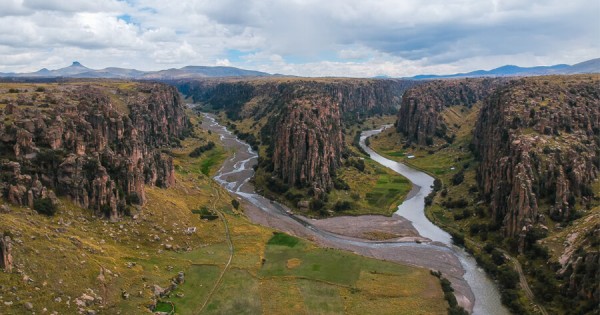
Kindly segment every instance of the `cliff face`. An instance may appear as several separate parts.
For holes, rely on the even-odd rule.
[[[262,79],[239,81],[197,81],[176,83],[181,92],[191,96],[195,102],[201,102],[209,105],[214,109],[223,110],[232,120],[252,119],[260,130],[260,141],[270,148],[264,158],[275,175],[289,185],[313,187],[316,192],[331,188],[336,168],[341,165],[341,153],[344,148],[342,125],[363,119],[371,115],[395,113],[400,103],[401,96],[407,88],[418,83],[413,81],[393,80],[337,79]]]
[[[35,201],[44,198],[54,199],[54,192],[67,196],[79,205],[115,219],[124,211],[126,204],[143,204],[145,200],[144,184],[165,187],[175,184],[174,169],[171,157],[160,152],[159,147],[178,144],[178,138],[184,135],[189,124],[176,89],[161,84],[134,84],[121,88],[119,84],[105,84],[89,85],[72,83],[64,85],[50,85],[44,88],[39,87],[33,92],[34,87],[20,92],[18,102],[9,102],[0,116],[6,123],[0,130],[0,155],[4,158],[0,164],[1,192],[12,203],[34,207]]]
[[[460,80],[445,80],[431,81],[413,88],[407,90],[404,96],[399,110],[396,125],[397,130],[404,135],[410,140],[419,144],[423,145],[427,143],[427,139],[434,136],[444,137],[448,128],[442,117],[442,112],[445,108],[458,105],[462,105],[470,108],[476,103],[481,101],[490,95],[501,84],[506,81],[502,79],[462,79]]]
[[[400,105],[402,96],[408,88],[421,84],[420,81],[400,80],[341,79],[256,79],[258,80],[228,81],[209,80],[201,81],[180,81],[174,83],[183,94],[191,96],[195,102],[201,102],[210,104],[216,109],[224,109],[233,119],[265,114],[265,109],[271,109],[276,108],[298,97],[317,94],[329,98],[340,107],[340,111],[346,120],[361,119],[371,115],[380,114],[394,114]],[[247,106],[253,101],[261,102],[262,106]],[[240,108],[244,112],[239,112]]]
[[[558,221],[572,219],[575,207],[588,208],[594,193],[591,185],[598,175],[598,153],[600,149],[600,102],[597,79],[562,77],[530,78],[516,81],[496,91],[483,105],[474,131],[473,142],[481,160],[478,171],[477,180],[485,198],[489,200],[492,213],[495,219],[502,222],[507,236],[515,236],[543,217],[539,210],[541,205],[549,209],[547,215]]]
[[[310,185],[318,193],[320,189],[331,187],[335,169],[341,165],[341,152],[343,148],[343,138],[340,119],[339,108],[333,104],[329,98],[303,99],[294,99],[287,107],[279,122],[275,127],[274,148],[272,159],[275,173],[285,182],[291,185]]]

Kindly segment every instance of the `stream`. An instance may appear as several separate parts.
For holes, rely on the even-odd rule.
[[[366,256],[441,271],[452,283],[459,304],[476,315],[497,315],[510,314],[501,303],[499,293],[494,283],[476,263],[474,258],[460,248],[452,244],[450,235],[429,221],[424,214],[424,198],[430,193],[433,180],[431,176],[400,163],[384,158],[365,145],[365,139],[382,131],[383,129],[366,131],[361,134],[360,144],[373,160],[408,178],[414,184],[412,196],[400,204],[392,219],[403,220],[408,218],[421,236],[432,241],[420,242],[396,240],[382,241],[373,241],[337,234],[316,225],[317,220],[294,214],[286,206],[257,194],[250,180],[254,174],[253,166],[257,164],[258,156],[249,145],[240,140],[223,126],[218,123],[213,115],[203,114],[202,128],[218,134],[224,147],[235,153],[225,161],[214,177],[216,181],[230,192],[240,197],[244,204],[245,213],[252,222],[280,230],[291,234],[309,239],[323,246],[347,250]],[[347,220],[361,219],[354,217]]]
[[[508,310],[502,305],[498,289],[494,283],[482,268],[478,267],[474,258],[463,249],[453,244],[451,236],[426,218],[424,211],[424,198],[431,193],[433,184],[434,178],[425,173],[412,168],[404,164],[390,160],[380,155],[366,145],[365,140],[369,137],[382,132],[385,128],[380,129],[365,131],[361,134],[360,141],[361,148],[367,152],[372,160],[402,175],[410,180],[419,189],[418,193],[398,206],[398,210],[395,213],[411,221],[414,227],[418,230],[419,234],[432,240],[440,242],[450,247],[458,257],[465,271],[464,277],[471,289],[475,297],[475,302],[473,310],[473,314],[488,314],[492,315],[497,314],[510,314]]]

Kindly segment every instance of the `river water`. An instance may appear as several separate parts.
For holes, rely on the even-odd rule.
[[[245,207],[246,215],[254,222],[310,239],[323,245],[351,251],[367,256],[442,271],[447,278],[451,280],[459,303],[477,315],[503,315],[509,313],[500,301],[500,295],[494,283],[477,265],[473,257],[460,248],[452,244],[450,235],[431,223],[424,215],[424,198],[430,193],[433,178],[424,173],[397,162],[382,157],[364,144],[366,138],[382,131],[381,129],[362,132],[360,143],[364,150],[369,153],[373,160],[407,177],[414,185],[413,194],[399,206],[396,214],[410,220],[421,236],[431,239],[432,242],[417,243],[413,242],[371,241],[339,235],[317,227],[308,218],[293,214],[286,206],[270,200],[256,193],[250,181],[254,174],[253,166],[257,164],[258,155],[249,145],[238,139],[210,114],[204,114],[202,127],[218,134],[225,148],[233,150],[234,154],[224,162],[214,179],[225,188],[250,203],[254,207]]]
[[[477,266],[475,259],[463,249],[453,244],[450,235],[427,219],[424,212],[424,198],[431,193],[433,184],[434,178],[425,173],[412,168],[404,164],[383,157],[364,144],[366,139],[383,131],[383,129],[363,131],[360,138],[360,147],[370,155],[371,159],[386,167],[387,167],[409,179],[419,189],[418,193],[398,206],[397,214],[411,221],[414,227],[418,230],[419,234],[432,240],[443,243],[452,248],[459,259],[465,271],[464,277],[473,292],[475,299],[473,314],[491,315],[510,314],[508,310],[502,305],[497,287],[484,270]]]

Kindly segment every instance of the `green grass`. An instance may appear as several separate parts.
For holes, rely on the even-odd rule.
[[[159,301],[156,305],[155,312],[162,312],[169,313],[173,311],[173,307],[170,303],[166,302]]]
[[[204,310],[203,314],[262,314],[262,309],[260,298],[260,289],[258,279],[254,278],[248,271],[237,269],[230,269],[225,275],[222,283]]]
[[[200,172],[205,175],[210,176],[215,170],[213,170],[214,167],[220,165],[225,158],[225,151],[218,149],[214,149],[205,153],[199,165]]]
[[[298,279],[297,284],[304,300],[306,309],[309,314],[340,314],[344,313],[344,304],[340,294],[339,289],[335,286],[327,283],[307,280],[303,279]]]
[[[193,265],[188,270],[185,276],[186,278],[184,284],[180,285],[177,290],[172,293],[169,300],[175,304],[177,314],[197,314],[217,279],[223,268],[209,265]],[[175,295],[181,292],[184,296],[180,298]]]
[[[270,244],[265,249],[264,262],[258,276],[269,290],[276,291],[268,295],[267,301],[263,300],[263,306],[267,313],[278,313],[267,311],[284,305],[295,313],[320,314],[361,314],[368,313],[395,314],[402,310],[402,314],[440,314],[445,312],[446,302],[436,300],[442,298],[441,289],[436,278],[432,276],[425,270],[377,260],[334,249],[317,248],[301,239],[296,246],[292,247]],[[289,296],[299,296],[302,300],[301,304]]]
[[[272,236],[267,243],[267,244],[271,245],[275,245],[284,246],[292,248],[298,244],[300,240],[299,239],[284,233],[274,232],[273,238]]]
[[[369,268],[374,268],[381,272],[387,272],[395,274],[405,274],[411,268],[391,263],[383,262],[342,251],[332,249],[316,248],[309,247],[304,241],[299,241],[299,245],[292,247],[270,244],[268,244],[265,253],[265,262],[259,274],[263,277],[284,276],[292,276],[323,281],[340,285],[351,286],[358,280],[361,270],[372,270]],[[294,268],[288,268],[287,264],[289,259],[298,259],[301,261],[300,265]]]

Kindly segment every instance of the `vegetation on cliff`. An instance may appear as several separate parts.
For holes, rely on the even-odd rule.
[[[434,221],[444,226],[473,251],[479,263],[502,283],[504,301],[516,312],[527,312],[529,307],[525,300],[525,290],[518,294],[515,276],[511,276],[513,264],[503,253],[517,256],[537,301],[553,312],[580,314],[592,311],[600,299],[600,293],[594,283],[600,282],[600,270],[598,260],[597,233],[600,226],[600,185],[597,178],[600,147],[599,130],[600,104],[598,88],[600,77],[596,75],[584,76],[562,76],[516,79],[497,86],[488,96],[471,105],[450,103],[437,107],[437,115],[444,124],[454,126],[455,139],[451,141],[435,132],[435,127],[422,135],[432,139],[421,144],[409,135],[388,131],[370,141],[373,147],[390,158],[400,160],[430,172],[443,181],[443,187],[432,200],[427,212]],[[425,103],[441,92],[433,90],[436,85],[461,86],[459,82],[432,84],[430,93],[415,101],[423,105],[421,109],[427,111],[433,109]],[[397,125],[399,130],[405,127],[399,118]],[[416,158],[406,159],[409,154]],[[428,84],[415,88],[423,89]]]
[[[143,205],[146,201],[144,186],[171,187],[175,182],[172,158],[159,149],[178,146],[181,139],[187,135],[189,124],[184,112],[184,107],[176,90],[166,85],[100,81],[43,84],[6,84],[0,87],[0,118],[4,123],[0,128],[0,191],[9,202],[33,208],[42,200],[49,199],[56,203],[56,195],[69,197],[74,203],[113,220],[130,211],[128,205]]]

